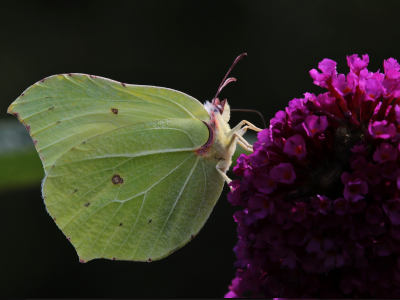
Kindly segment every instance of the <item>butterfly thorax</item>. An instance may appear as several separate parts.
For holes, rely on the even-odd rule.
[[[204,123],[208,125],[210,133],[211,141],[209,139],[208,145],[199,151],[197,155],[201,155],[211,159],[215,159],[219,162],[222,161],[222,166],[221,170],[225,172],[232,163],[231,158],[236,148],[236,143],[231,142],[232,137],[230,133],[231,129],[228,123],[230,116],[230,108],[226,101],[220,102],[217,98],[217,105],[214,100],[213,103],[206,101],[204,105],[210,116],[210,120]],[[220,104],[222,104],[222,110]]]

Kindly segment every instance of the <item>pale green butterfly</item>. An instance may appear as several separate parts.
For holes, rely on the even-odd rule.
[[[42,191],[47,210],[75,248],[82,263],[97,258],[106,258],[116,260],[152,261],[165,257],[191,240],[203,227],[222,191],[224,181],[231,181],[226,175],[237,143],[251,152],[252,147],[242,136],[248,128],[257,131],[262,130],[244,120],[231,130],[228,124],[231,112],[226,100],[220,101],[217,97],[221,89],[235,78],[226,78],[233,66],[247,54],[243,54],[236,59],[219,88],[216,97],[203,105],[197,100],[181,92],[166,88],[125,84],[96,76],[81,74],[54,75],[44,79],[31,86],[9,107],[8,112],[16,116],[28,129],[44,166],[45,174]]]

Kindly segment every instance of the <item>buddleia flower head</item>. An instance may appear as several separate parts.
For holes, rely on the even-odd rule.
[[[317,298],[321,297],[338,298],[400,298],[400,185],[399,158],[400,128],[400,65],[392,57],[383,62],[383,72],[372,72],[367,69],[369,61],[368,55],[351,55],[346,58],[350,71],[347,75],[337,73],[335,61],[328,59],[321,60],[317,69],[309,71],[314,83],[328,91],[318,95],[305,93],[303,98],[291,100],[284,111],[279,111],[271,121],[269,128],[260,132],[252,154],[239,156],[234,172],[243,179],[231,182],[232,192],[227,196],[230,203],[243,207],[233,215],[238,225],[238,243],[234,249],[237,259],[237,271],[226,297],[302,297]]]

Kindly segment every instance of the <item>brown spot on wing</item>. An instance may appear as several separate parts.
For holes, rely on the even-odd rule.
[[[115,184],[122,184],[123,182],[123,178],[119,177],[121,176],[117,174],[113,176],[112,179],[112,183]]]

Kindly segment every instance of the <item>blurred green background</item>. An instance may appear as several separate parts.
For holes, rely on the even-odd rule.
[[[0,298],[219,298],[226,293],[235,273],[233,248],[236,243],[236,226],[231,215],[235,210],[225,198],[229,190],[226,186],[209,220],[199,235],[190,243],[167,258],[151,263],[120,262],[97,260],[81,265],[73,248],[48,215],[41,198],[40,185],[43,174],[41,163],[25,128],[12,116],[6,114],[7,107],[28,87],[41,79],[54,74],[77,72],[97,75],[123,82],[167,87],[187,93],[202,101],[211,99],[236,55],[247,52],[249,56],[239,63],[232,74],[238,81],[229,85],[220,93],[220,98],[227,98],[232,108],[256,109],[262,112],[267,121],[291,99],[302,97],[305,92],[326,92],[313,84],[308,72],[324,58],[330,58],[338,62],[338,71],[348,73],[345,55],[369,53],[371,62],[368,68],[373,71],[382,70],[382,60],[391,57],[400,59],[398,15],[400,1],[222,1],[167,1],[163,0],[131,1],[26,0],[1,2],[0,11],[0,224],[1,231]],[[245,118],[261,128],[262,123],[256,114],[234,112],[231,119],[232,126]],[[245,136],[252,141],[256,136]]]

